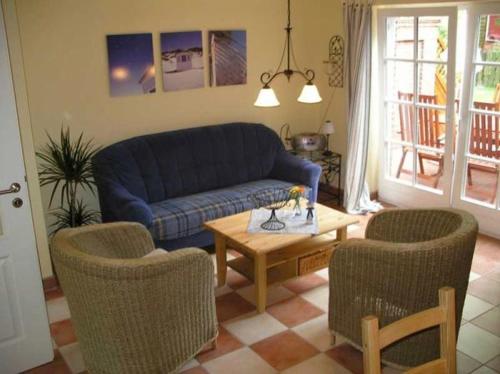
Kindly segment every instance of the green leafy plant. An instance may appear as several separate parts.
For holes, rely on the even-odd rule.
[[[48,143],[36,154],[40,161],[39,177],[41,186],[52,186],[49,203],[49,210],[52,206],[57,193],[59,197],[59,207],[50,211],[56,220],[51,226],[52,234],[65,227],[74,227],[99,222],[99,212],[88,207],[78,195],[79,189],[90,192],[95,195],[95,186],[91,166],[91,159],[100,148],[95,146],[92,140],[83,140],[83,133],[73,142],[69,128],[61,128],[59,144],[48,134]]]

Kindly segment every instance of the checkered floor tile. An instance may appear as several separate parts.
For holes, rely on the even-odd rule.
[[[182,373],[231,373],[238,366],[238,373],[362,373],[362,354],[346,343],[341,337],[337,337],[335,346],[331,347],[327,321],[328,301],[328,272],[324,270],[286,282],[269,290],[268,307],[265,313],[256,314],[253,297],[253,285],[245,278],[229,269],[227,285],[216,290],[217,316],[220,324],[217,348],[202,353],[184,366]],[[477,244],[464,311],[464,316],[458,342],[458,373],[500,373],[500,241],[480,236]],[[71,322],[69,310],[61,290],[47,292],[46,297],[56,359],[52,362],[28,372],[32,373],[85,373],[85,366]],[[362,218],[362,222],[351,236],[361,236],[369,216]],[[388,368],[384,368],[386,374],[398,371]]]

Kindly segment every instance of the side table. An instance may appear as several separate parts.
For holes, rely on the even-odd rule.
[[[330,155],[323,155],[322,151],[303,152],[299,152],[292,150],[287,151],[296,156],[316,163],[320,165],[322,169],[322,175],[326,185],[331,186],[336,178],[336,187],[334,191],[327,191],[335,196],[338,205],[341,206],[343,197],[341,191],[342,155],[333,151]]]

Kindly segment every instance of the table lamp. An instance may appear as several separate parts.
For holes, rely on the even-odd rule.
[[[328,120],[326,121],[325,121],[321,128],[321,133],[322,133],[326,135],[326,149],[323,153],[324,156],[330,156],[334,153],[329,149],[329,139],[330,135],[335,133],[335,127],[332,121]]]

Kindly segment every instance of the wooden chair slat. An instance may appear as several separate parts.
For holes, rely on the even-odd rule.
[[[431,373],[456,374],[456,333],[455,310],[455,289],[448,287],[444,287],[439,290],[439,306],[422,311],[397,321],[380,329],[377,316],[367,316],[362,319],[363,359],[365,374],[381,374],[381,362],[380,351],[385,347],[405,337],[433,326],[440,325],[440,358],[410,369],[406,373],[410,374]]]
[[[441,307],[435,307],[412,315],[397,321],[385,327],[380,330],[380,336],[379,340],[380,344],[380,350],[395,342],[411,334],[442,323],[446,321],[446,315]]]

